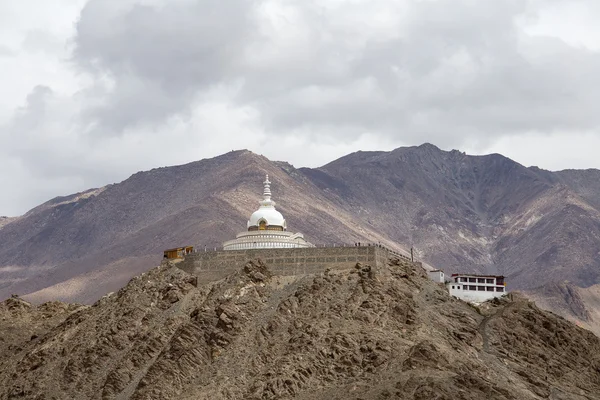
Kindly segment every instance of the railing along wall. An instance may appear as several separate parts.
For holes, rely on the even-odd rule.
[[[355,244],[336,243],[330,244],[318,244],[314,246],[317,248],[325,248],[348,247],[350,248],[355,247],[376,247],[381,248],[385,250],[391,255],[407,261],[415,262],[418,260],[412,255],[410,256],[391,249],[383,245],[374,243],[366,243],[358,242]],[[194,247],[194,253],[214,251],[225,251],[222,246],[216,247],[209,247],[200,245]],[[263,248],[257,247],[256,248],[244,249],[245,250],[267,250]],[[239,250],[227,250],[230,251],[242,251],[244,250]]]

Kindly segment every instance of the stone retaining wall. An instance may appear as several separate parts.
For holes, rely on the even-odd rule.
[[[247,261],[254,259],[261,259],[275,275],[302,275],[322,272],[328,268],[333,269],[345,269],[354,267],[357,262],[365,263],[377,267],[382,267],[392,254],[388,249],[376,246],[362,246],[360,247],[329,247],[278,249],[269,249],[216,251],[200,252],[187,255],[183,261],[177,264],[179,268],[191,274],[198,276],[201,283],[219,280],[231,273],[242,268]]]

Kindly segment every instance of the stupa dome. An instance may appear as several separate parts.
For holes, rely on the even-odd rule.
[[[275,202],[271,199],[270,182],[267,175],[264,184],[263,200],[259,202],[260,206],[259,209],[252,214],[247,224],[248,230],[279,230],[284,231],[287,229],[286,222],[282,214],[275,209]]]
[[[286,222],[282,214],[273,208],[262,208],[262,207],[253,213],[250,218],[248,222],[248,228],[253,227],[260,228],[262,220],[265,222],[266,227],[275,227],[275,226],[283,228],[283,230],[286,230]]]
[[[271,199],[270,182],[267,174],[264,185],[263,199],[259,202],[260,206],[258,210],[253,213],[247,223],[247,231],[243,232],[237,234],[235,239],[224,242],[223,246],[224,250],[240,250],[284,248],[300,248],[315,247],[314,245],[306,241],[301,233],[297,233],[287,232],[287,224],[282,214],[275,209],[275,202]]]

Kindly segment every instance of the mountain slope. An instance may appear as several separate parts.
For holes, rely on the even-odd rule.
[[[258,205],[264,173],[269,173],[273,182],[274,198],[292,230],[303,232],[310,241],[319,244],[366,242],[383,242],[390,246],[414,247],[418,258],[450,273],[460,271],[507,274],[510,289],[536,290],[539,286],[567,281],[580,289],[600,284],[600,170],[552,172],[533,167],[527,168],[501,155],[470,156],[458,151],[444,152],[431,144],[400,149],[389,152],[356,152],[317,169],[297,168],[283,162],[274,162],[248,151],[238,151],[184,165],[141,172],[120,183],[53,200],[0,227],[0,299],[15,293],[31,293],[31,300],[42,301],[57,298],[91,303],[104,293],[117,290],[131,277],[160,263],[162,249],[188,244],[212,249],[245,228],[245,221]]]
[[[265,158],[247,151],[237,151],[215,158],[175,167],[164,168],[138,173],[121,183],[103,188],[89,197],[74,196],[49,202],[37,208],[0,230],[0,242],[4,244],[0,250],[0,265],[5,266],[0,284],[0,297],[6,297],[13,293],[30,293],[87,273],[93,272],[132,257],[147,257],[146,270],[161,261],[163,249],[189,243],[201,247],[216,247],[245,228],[245,220],[255,209],[260,198],[265,172],[272,176],[274,195],[292,228],[302,231],[312,240],[318,243],[351,243],[358,240],[375,242],[388,240],[373,229],[366,229],[355,222],[353,216],[340,210],[321,195],[315,187],[292,167],[285,164],[271,162]],[[112,288],[119,287],[141,270],[137,269],[115,281],[105,283]]]
[[[388,266],[378,270],[359,264],[354,269],[301,277],[271,278],[267,265],[250,261],[242,270],[221,281],[195,287],[194,278],[172,266],[162,266],[132,280],[127,287],[89,307],[60,306],[55,326],[35,326],[35,336],[9,337],[10,343],[0,354],[0,398],[141,399],[366,399],[517,399],[521,400],[545,398],[579,400],[600,398],[600,339],[552,314],[541,311],[532,303],[519,297],[487,303],[479,310],[453,298],[409,264],[391,260]],[[9,302],[0,305],[4,323],[0,323],[0,338],[14,321],[29,320],[40,308],[23,306],[17,311]]]
[[[569,187],[566,182],[577,182],[561,175],[522,166],[500,155],[473,157],[457,151],[444,152],[429,144],[415,148],[401,148],[389,153],[354,153],[316,170],[301,169],[331,200],[397,242],[415,246],[423,259],[450,272],[471,271],[506,274],[513,288],[530,288],[540,284],[568,279],[582,286],[597,283],[600,264],[600,213],[588,199],[596,198],[593,189],[584,192],[585,178]]]

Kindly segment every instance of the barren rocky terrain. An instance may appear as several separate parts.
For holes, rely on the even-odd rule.
[[[262,191],[261,184],[265,173],[270,173],[275,202],[286,217],[291,230],[303,232],[310,241],[319,244],[366,242],[382,242],[390,247],[415,248],[418,259],[448,272],[486,272],[506,275],[510,289],[524,290],[539,301],[577,322],[600,332],[600,318],[596,317],[595,289],[600,278],[600,170],[548,172],[535,167],[527,168],[501,155],[470,156],[458,151],[445,152],[430,144],[416,147],[400,148],[390,152],[356,152],[317,169],[296,168],[284,162],[274,162],[248,151],[237,151],[189,164],[137,173],[120,183],[52,200],[15,219],[4,219],[0,226],[0,300],[17,293],[36,303],[54,299],[90,304],[106,293],[118,290],[132,277],[159,264],[163,249],[186,244],[214,248],[244,229],[246,220],[256,207]],[[568,282],[571,291],[545,290]],[[587,312],[574,311],[570,304],[581,303]]]
[[[33,306],[17,298],[0,303],[0,399],[364,399],[420,399],[424,400],[489,399],[558,399],[569,400],[600,399],[600,339],[591,333],[537,307],[526,299],[516,295],[474,307],[450,297],[443,288],[428,280],[421,269],[394,259],[379,270],[357,263],[356,268],[300,277],[273,277],[261,261],[256,259],[222,281],[198,286],[195,279],[169,263],[134,278],[124,289],[104,297],[91,307],[56,303]]]

